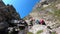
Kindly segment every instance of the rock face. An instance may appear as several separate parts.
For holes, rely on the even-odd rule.
[[[10,4],[7,5],[6,6],[2,0],[0,0],[0,22],[4,22],[2,21],[9,23],[9,25],[14,25],[10,23],[12,22],[10,21],[15,20],[19,20],[20,19],[20,15],[16,12],[16,9],[12,6],[14,5],[8,5]],[[2,23],[2,25],[3,25],[3,24]],[[2,27],[2,26],[1,25],[1,27]]]
[[[20,15],[16,12],[16,9],[12,6],[14,5],[8,5],[10,4],[7,5],[6,6],[2,0],[0,0],[0,14],[2,14],[9,19],[12,18],[20,19]]]

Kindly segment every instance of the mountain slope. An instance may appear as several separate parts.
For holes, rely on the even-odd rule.
[[[30,16],[31,18],[31,16],[35,18],[36,19],[44,19],[47,25],[52,27],[53,28],[59,27],[60,25],[59,26],[60,22],[60,0],[52,0],[54,1],[50,0],[46,0],[42,2],[41,1],[38,3],[37,4],[30,14],[28,14],[30,15],[25,18],[29,19]]]

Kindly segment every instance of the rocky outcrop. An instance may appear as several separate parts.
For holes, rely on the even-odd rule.
[[[60,10],[60,4],[58,4],[57,3],[56,8]]]

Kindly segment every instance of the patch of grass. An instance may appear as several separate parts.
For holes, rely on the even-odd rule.
[[[28,32],[27,34],[34,34],[32,32]]]
[[[56,34],[56,32],[52,32],[51,34]]]
[[[39,32],[38,30],[36,34],[39,34],[43,32],[43,30],[39,30]]]

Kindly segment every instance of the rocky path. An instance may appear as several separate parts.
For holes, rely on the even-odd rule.
[[[44,31],[40,34],[49,34],[49,32],[46,26],[42,25],[34,25],[30,30],[29,28],[29,32],[33,32],[31,33],[36,34],[38,32],[36,31],[42,30]]]
[[[36,31],[43,30],[43,32],[39,34],[50,34],[49,31],[55,32],[56,34],[60,34],[60,27],[50,30],[46,27],[48,26],[40,25],[34,25],[30,30],[29,28],[29,32],[33,32],[31,33],[36,34],[38,32]]]

